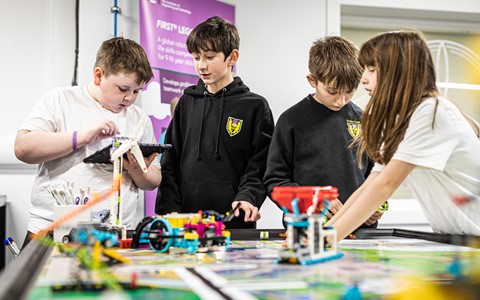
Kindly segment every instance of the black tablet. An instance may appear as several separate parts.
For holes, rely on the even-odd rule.
[[[110,158],[110,150],[113,146],[110,144],[102,149],[97,151],[91,155],[83,159],[83,163],[111,163]],[[166,150],[172,149],[173,148],[171,144],[157,144],[139,143],[140,148],[144,157],[148,156],[155,152],[162,153]]]

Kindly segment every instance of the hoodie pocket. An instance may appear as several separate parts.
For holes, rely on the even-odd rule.
[[[221,213],[225,213],[231,209],[231,204],[235,196],[235,192],[232,185],[229,183],[186,183],[180,185],[180,192],[182,204],[182,212],[196,212],[200,210],[213,210]]]

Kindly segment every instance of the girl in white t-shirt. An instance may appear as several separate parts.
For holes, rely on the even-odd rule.
[[[348,200],[345,205],[328,223],[336,228],[339,240],[343,238],[365,221],[381,204],[385,202],[402,183],[410,188],[420,204],[433,230],[440,233],[480,235],[480,151],[479,128],[450,101],[440,96],[436,86],[434,66],[430,51],[422,35],[413,31],[395,31],[381,34],[372,38],[363,44],[360,53],[359,61],[365,68],[362,78],[362,83],[371,97],[362,118],[362,135],[357,141],[359,145],[359,155],[365,152],[374,160],[376,164],[367,180]],[[453,199],[463,197],[468,200],[460,204]]]

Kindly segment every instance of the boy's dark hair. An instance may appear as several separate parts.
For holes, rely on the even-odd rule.
[[[359,64],[358,59],[359,48],[354,43],[343,37],[339,36],[327,36],[327,37],[316,40],[310,49],[309,56],[309,72],[313,75],[316,80],[321,82],[326,85],[333,87],[340,91],[347,92],[352,92],[358,87],[363,71],[363,67]]]
[[[186,42],[187,48],[190,53],[200,53],[200,50],[206,51],[221,52],[225,55],[225,59],[231,54],[234,49],[239,49],[240,37],[237,28],[223,19],[217,16],[214,16],[201,23],[194,28],[189,35]]]
[[[136,73],[138,77],[137,84],[148,82],[153,76],[153,72],[144,49],[139,44],[132,40],[121,37],[116,37],[104,41],[98,50],[94,67],[100,67],[104,72],[105,76],[118,74],[119,72],[128,74],[132,73]]]

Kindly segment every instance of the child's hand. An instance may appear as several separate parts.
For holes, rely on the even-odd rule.
[[[80,137],[82,140],[84,145],[88,145],[97,142],[106,138],[114,136],[120,133],[118,129],[116,124],[111,120],[104,120],[87,130],[78,133],[78,139],[80,144]]]
[[[368,226],[369,226],[373,224],[382,217],[384,212],[378,211],[376,211],[364,224]]]
[[[260,219],[261,217],[260,213],[257,207],[256,207],[249,202],[245,201],[234,201],[232,204],[232,208],[233,208],[237,207],[238,203],[240,203],[240,207],[234,211],[234,213],[235,217],[239,217],[240,213],[239,209],[241,209],[245,212],[245,216],[244,221],[247,222],[254,222]]]
[[[335,199],[330,201],[330,206],[329,206],[327,214],[326,214],[329,219],[333,217],[333,215],[337,213],[343,206],[342,202],[339,199],[335,198]]]
[[[144,174],[141,168],[133,154],[132,155],[131,151],[127,151],[126,156],[127,154],[127,158],[123,160],[123,168],[129,172],[129,173]],[[144,159],[147,169],[153,161],[155,159],[156,159],[159,154],[159,153],[154,153],[147,157],[144,157]]]

